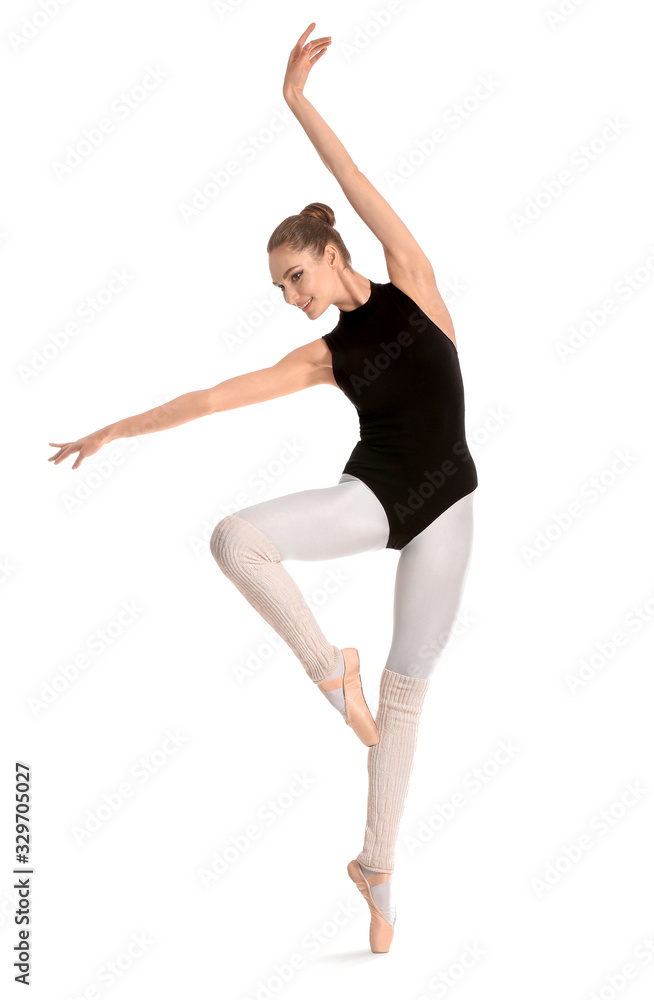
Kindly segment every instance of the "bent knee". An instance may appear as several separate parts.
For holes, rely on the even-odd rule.
[[[224,570],[243,565],[248,562],[279,561],[279,554],[275,546],[256,526],[235,514],[226,516],[217,523],[212,533],[210,541],[210,550],[216,561]]]

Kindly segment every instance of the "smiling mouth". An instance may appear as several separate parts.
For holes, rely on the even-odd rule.
[[[312,297],[302,306],[299,307],[304,311],[308,308],[311,303],[313,299],[313,297]]]

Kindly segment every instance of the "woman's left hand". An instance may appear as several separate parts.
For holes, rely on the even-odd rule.
[[[326,36],[307,43],[308,36],[315,27],[315,22],[312,22],[298,40],[289,57],[283,87],[284,96],[295,91],[302,92],[310,70],[326,51],[331,42],[331,36]]]

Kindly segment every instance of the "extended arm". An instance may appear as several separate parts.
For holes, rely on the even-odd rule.
[[[303,45],[316,23],[312,23],[298,41],[291,53],[283,87],[284,98],[306,133],[326,167],[336,178],[350,204],[382,244],[391,281],[397,284],[407,280],[413,283],[435,288],[435,277],[430,261],[406,226],[388,203],[356,165],[342,143],[304,94],[304,84],[313,65],[327,50],[329,39],[321,38]]]
[[[104,445],[116,439],[141,435],[175,427],[200,417],[284,396],[318,384],[333,384],[331,370],[323,360],[327,349],[321,338],[292,351],[271,367],[235,376],[207,389],[191,391],[152,409],[113,423],[74,442],[50,445],[61,450],[47,460],[57,464],[75,452],[80,451],[72,467],[76,469],[84,459],[95,453]]]

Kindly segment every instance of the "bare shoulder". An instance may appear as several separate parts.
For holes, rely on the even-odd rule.
[[[327,384],[339,388],[337,383],[334,377],[332,365],[332,355],[329,347],[323,336],[296,349],[296,353],[299,358],[317,369],[316,384]]]
[[[401,267],[393,263],[387,258],[389,277],[390,281],[413,300],[420,308],[453,342],[457,347],[452,318],[439,290],[432,268],[423,266],[417,267],[405,266]]]

